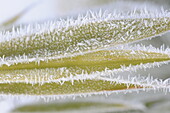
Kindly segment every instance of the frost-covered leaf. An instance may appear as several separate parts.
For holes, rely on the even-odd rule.
[[[149,13],[138,15],[140,14],[133,15],[125,18],[124,15],[113,14],[103,13],[100,12],[96,14],[94,13],[88,14],[84,17],[80,17],[75,20],[69,19],[66,21],[48,22],[44,24],[40,25],[28,26],[24,28],[21,28],[16,31],[10,32],[1,32],[0,48],[1,54],[0,52],[0,57],[7,57],[7,59],[13,59],[17,57],[25,55],[28,59],[30,58],[34,59],[36,57],[45,57],[49,56],[56,57],[61,57],[71,55],[75,53],[83,53],[89,51],[102,49],[110,46],[114,46],[127,43],[136,41],[141,39],[150,38],[161,34],[170,30],[169,17],[169,13],[163,12],[165,13],[156,16]]]
[[[164,12],[160,17],[160,15],[154,16],[150,14],[145,14],[146,18],[142,16],[138,18],[134,15],[127,18],[114,14],[101,13],[101,10],[98,14],[92,13],[88,14],[84,17],[80,17],[76,20],[69,19],[71,20],[48,23],[41,25],[29,26],[16,32],[17,31],[2,33],[2,39],[0,43],[0,54],[1,58],[0,65],[1,75],[0,79],[1,83],[1,94],[14,94],[43,95],[77,94],[82,93],[92,93],[102,91],[111,90],[109,91],[127,89],[131,84],[133,89],[135,86],[142,87],[152,87],[152,85],[134,82],[129,80],[119,79],[116,80],[112,75],[120,69],[123,70],[121,66],[131,67],[131,65],[141,65],[143,68],[145,63],[164,62],[170,60],[169,54],[167,51],[157,50],[153,48],[147,49],[144,46],[143,49],[125,48],[120,49],[118,45],[127,43],[151,37],[169,31],[169,13]],[[118,47],[112,50],[104,49],[111,46]],[[110,82],[119,83],[119,85],[114,84],[110,84]],[[104,74],[104,78],[100,79]],[[111,75],[111,78],[106,78]],[[83,82],[77,82],[79,81],[85,81]]]
[[[157,91],[153,91],[153,90],[148,92],[144,91],[141,91],[138,93],[135,92],[126,94],[122,93],[108,95],[107,97],[102,95],[97,95],[89,97],[84,98],[78,97],[75,99],[74,100],[70,98],[58,100],[51,99],[47,102],[49,103],[41,103],[41,101],[34,101],[34,104],[32,103],[29,104],[24,106],[25,105],[20,105],[15,109],[11,111],[24,112],[29,112],[27,111],[34,112],[47,112],[48,109],[48,112],[66,112],[64,113],[71,112],[92,112],[96,113],[101,112],[106,112],[119,113],[117,112],[124,113],[126,112],[131,113],[147,113],[152,111],[153,113],[156,112],[160,112],[160,110],[164,113],[164,112],[168,112],[168,104],[170,100],[169,97],[170,96],[169,93],[165,95],[164,93]],[[148,102],[150,106],[148,108]],[[78,105],[75,103],[79,103]],[[91,103],[91,105],[89,104],[87,103]],[[66,106],[67,104],[68,106],[68,107]],[[80,105],[80,107],[77,106]]]
[[[136,47],[123,46],[127,44],[144,39],[149,39],[156,36],[162,35],[170,30],[170,14],[166,11],[159,14],[147,12],[147,11],[139,13],[131,13],[126,15],[114,13],[116,14],[103,13],[99,12],[99,13],[89,13],[85,16],[79,16],[76,20],[72,19],[58,21],[26,26],[10,32],[9,31],[1,32],[0,37],[0,92],[1,96],[7,96],[11,95],[16,96],[21,96],[50,97],[54,96],[54,98],[65,97],[72,96],[70,97],[80,96],[84,96],[96,94],[110,94],[114,92],[129,92],[133,91],[154,89],[155,91],[160,90],[164,92],[170,92],[169,79],[164,80],[151,77],[133,76],[129,75],[125,76],[119,75],[115,75],[120,71],[134,71],[138,68],[148,68],[165,64],[170,62],[170,54],[169,49],[158,49],[150,47],[148,48],[143,46],[138,48]]]
[[[3,94],[12,94],[19,95],[17,94],[36,95],[52,95],[81,94],[86,93],[92,94],[96,92],[111,91],[118,90],[122,90],[131,88],[152,87],[149,83],[140,83],[140,78],[133,79],[138,82],[131,81],[130,79],[126,80],[122,78],[123,79],[114,78],[114,70],[121,68],[122,65],[127,66],[131,65],[135,65],[143,63],[148,63],[168,61],[170,60],[169,54],[166,53],[166,51],[157,50],[157,52],[149,52],[140,50],[126,50],[122,49],[114,50],[101,50],[99,51],[76,56],[52,60],[42,61],[38,63],[34,62],[18,63],[10,65],[1,65],[0,69],[1,71],[0,75],[1,75],[0,79],[1,83],[0,92]],[[158,87],[164,88],[160,84]],[[107,76],[112,77],[108,79]],[[153,81],[148,81],[151,82]],[[155,87],[157,86],[152,86]]]
[[[52,76],[53,76],[53,80],[63,77],[67,77],[71,75],[84,74],[91,74],[95,72],[101,72],[101,71],[117,69],[118,70],[122,68],[122,66],[126,66],[128,69],[128,66],[137,65],[142,65],[148,63],[158,62],[169,61],[170,57],[168,51],[164,50],[154,50],[154,48],[152,48],[149,52],[149,49],[145,50],[138,48],[138,50],[128,49],[102,50],[96,52],[88,53],[81,55],[74,56],[70,57],[55,59],[47,59],[43,61],[31,61],[27,60],[27,57],[24,57],[23,63],[17,62],[18,58],[14,61],[3,58],[1,59],[0,76],[1,74],[0,80],[3,84],[6,81],[14,82],[17,81],[23,81],[26,79],[31,82],[30,78],[34,81],[38,80],[45,76],[44,81],[48,81],[48,79]],[[124,71],[126,70],[121,69]]]
[[[59,81],[53,82],[45,83],[41,85],[39,84],[21,83],[1,83],[1,85],[0,90],[1,94],[5,94],[10,95],[8,94],[19,95],[23,95],[21,94],[28,95],[66,95],[70,95],[68,94],[74,95],[78,94],[89,93],[91,94],[96,92],[109,91],[120,90],[127,89],[127,85],[122,83],[123,84],[119,84],[111,83],[113,81],[108,81],[97,79],[95,79],[95,78],[91,80],[85,78],[84,80],[78,79],[76,80],[72,79],[69,81]],[[134,88],[135,86],[133,85],[128,88]]]

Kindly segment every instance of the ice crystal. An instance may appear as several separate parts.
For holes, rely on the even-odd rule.
[[[50,96],[54,95],[60,97],[69,96],[99,94],[109,94],[113,92],[126,91],[148,90],[152,89],[161,90],[168,93],[170,90],[169,83],[169,79],[164,81],[160,79],[154,79],[151,77],[134,76],[128,75],[125,77],[118,74],[119,72],[130,71],[135,71],[139,69],[151,68],[156,66],[160,66],[170,62],[170,49],[163,46],[160,48],[155,48],[151,46],[145,47],[147,46],[139,45],[130,46],[127,44],[142,40],[147,39],[164,34],[170,30],[170,13],[164,10],[161,14],[155,13],[150,13],[145,10],[138,13],[132,12],[127,15],[121,14],[104,12],[100,11],[97,13],[89,12],[84,16],[80,16],[76,19],[68,18],[70,19],[64,20],[47,22],[43,24],[39,24],[24,26],[26,27],[15,28],[11,31],[0,31],[0,93],[3,95],[19,95]]]

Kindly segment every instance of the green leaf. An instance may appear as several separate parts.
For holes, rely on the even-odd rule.
[[[33,105],[29,105],[20,107],[15,109],[15,110],[12,111],[15,112],[29,112],[27,111],[32,112],[71,112],[78,111],[78,110],[82,112],[84,111],[85,112],[93,112],[97,113],[103,111],[103,112],[106,111],[115,111],[115,109],[117,110],[121,109],[125,110],[130,108],[132,106],[125,105],[127,104],[118,103],[114,103],[98,102],[69,102],[67,103],[59,103],[61,104],[54,103],[46,104],[42,104],[36,105],[38,104]],[[95,111],[92,109],[96,109]]]
[[[0,94],[27,95],[64,95],[95,94],[112,91],[116,91],[129,89],[154,88],[166,88],[166,84],[159,84],[160,82],[156,84],[151,84],[154,80],[146,83],[139,80],[143,80],[143,78],[133,78],[126,80],[122,78],[114,78],[114,76],[108,77],[108,73],[114,74],[114,69],[121,69],[122,66],[127,66],[158,62],[159,63],[170,60],[169,52],[157,49],[155,52],[153,48],[146,50],[143,46],[143,49],[122,49],[118,45],[124,44],[159,35],[162,33],[169,31],[170,27],[168,13],[166,13],[167,17],[160,17],[148,18],[144,17],[132,19],[132,18],[115,19],[113,15],[102,15],[100,12],[97,16],[92,13],[88,16],[74,20],[62,21],[40,25],[30,26],[27,27],[25,32],[20,31],[15,35],[15,31],[7,34],[2,34],[3,38],[0,43],[0,76]],[[117,47],[112,50],[107,49],[112,46]],[[138,82],[134,82],[135,79]]]
[[[149,52],[145,51],[125,50],[104,50],[100,51],[77,56],[59,59],[46,61],[42,62],[42,60],[38,65],[34,62],[21,63],[8,66],[4,65],[0,67],[1,73],[0,82],[1,80],[0,89],[1,94],[12,94],[16,95],[20,94],[31,95],[59,95],[91,93],[109,91],[119,90],[123,90],[131,88],[140,88],[144,86],[129,82],[127,83],[121,83],[121,80],[115,81],[115,79],[100,78],[100,72],[105,71],[107,74],[107,70],[111,70],[122,67],[120,65],[136,65],[142,63],[148,63],[165,61],[170,60],[169,55],[164,53]],[[148,85],[147,87],[152,87]]]
[[[42,59],[49,56],[54,57],[62,57],[75,54],[83,53],[89,51],[94,51],[108,47],[112,46],[116,46],[121,44],[125,44],[143,39],[150,38],[161,34],[170,30],[170,19],[167,12],[165,17],[140,16],[137,18],[133,19],[136,15],[133,16],[128,18],[122,18],[122,16],[119,17],[118,15],[101,13],[95,15],[92,12],[90,16],[88,13],[85,17],[79,17],[77,20],[69,19],[66,21],[48,22],[44,24],[40,25],[28,26],[22,29],[21,27],[15,34],[15,31],[10,33],[6,33],[2,34],[2,40],[0,44],[0,57],[8,57],[8,59],[15,59],[17,56],[19,60],[19,58],[24,55],[28,58],[42,57]]]
[[[93,94],[94,93],[107,91],[122,90],[129,88],[137,88],[137,86],[131,85],[129,87],[125,84],[116,84],[113,82],[112,84],[112,81],[108,81],[97,79],[89,80],[87,79],[83,81],[83,80],[78,81],[73,79],[73,81],[66,81],[62,84],[59,82],[55,82],[45,83],[41,85],[39,84],[34,84],[34,85],[30,83],[4,83],[0,85],[0,90],[1,94],[3,94],[10,95],[8,94],[17,95],[22,95],[20,94],[29,95],[61,95],[78,94],[89,93]],[[138,86],[139,88],[141,87],[139,86]]]
[[[105,71],[105,69],[111,70],[121,68],[121,66],[137,65],[143,63],[143,64],[157,62],[166,61],[170,60],[170,58],[168,54],[159,52],[151,52],[135,50],[103,50],[95,52],[89,53],[72,57],[71,57],[56,59],[41,61],[36,61],[30,62],[28,61],[24,63],[13,63],[15,64],[8,66],[10,65],[3,64],[0,68],[1,74],[0,81],[4,82],[9,80],[10,82],[23,80],[27,78],[29,82],[31,77],[34,81],[44,76],[46,76],[46,78],[47,82],[51,75],[52,77],[56,79],[63,77],[67,77],[71,75],[84,74],[91,74],[95,72],[98,72]],[[9,77],[5,75],[10,75],[10,77]]]

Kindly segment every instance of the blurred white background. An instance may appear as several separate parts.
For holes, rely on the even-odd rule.
[[[106,4],[109,2],[114,1],[112,0],[0,0],[0,22],[1,23],[13,17],[24,10],[29,7],[29,10],[20,18],[18,23],[26,23],[44,20],[61,17],[69,15],[75,14],[82,11],[83,10],[90,10],[88,9],[93,8],[96,6]]]
[[[164,5],[165,9],[169,7],[170,0],[130,0],[134,2],[129,2],[129,0],[5,0],[0,0],[0,24],[4,22],[13,17],[27,8],[29,9],[24,13],[24,15],[16,22],[21,23],[29,23],[31,22],[42,21],[56,18],[60,18],[72,15],[76,15],[79,13],[90,9],[93,10],[101,8],[110,10],[108,9],[127,10],[135,8],[133,7],[140,8],[145,7],[145,6],[150,8],[151,9],[155,10],[155,9],[160,7]]]

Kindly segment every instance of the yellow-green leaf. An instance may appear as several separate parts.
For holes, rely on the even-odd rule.
[[[170,30],[170,19],[167,12],[167,17],[156,17],[146,18],[142,16],[138,18],[124,18],[117,16],[113,14],[100,14],[96,15],[92,13],[93,14],[83,17],[79,17],[77,20],[69,19],[66,21],[48,22],[44,24],[40,25],[39,24],[31,26],[30,25],[23,28],[18,29],[15,34],[15,31],[10,33],[3,33],[1,37],[0,44],[0,57],[6,57],[9,59],[13,59],[17,57],[24,56],[24,55],[28,58],[42,57],[42,58],[50,56],[54,57],[65,56],[71,55],[75,53],[83,53],[87,51],[97,50],[108,47],[133,42],[142,39],[150,38],[161,34]]]

